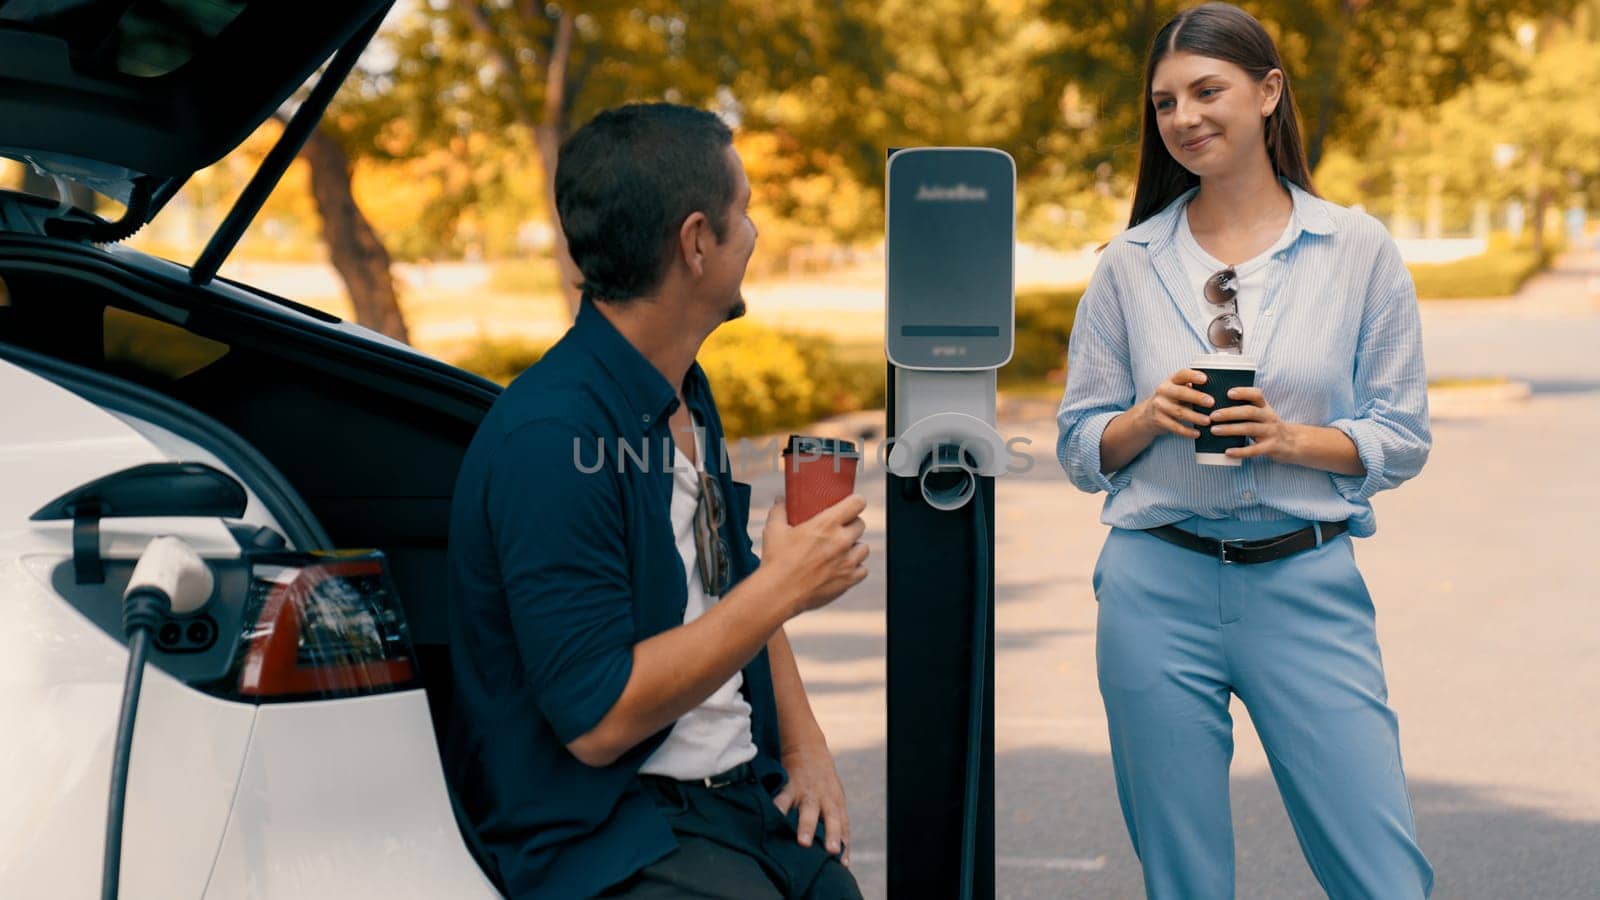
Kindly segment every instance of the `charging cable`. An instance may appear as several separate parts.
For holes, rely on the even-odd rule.
[[[137,562],[124,595],[123,629],[128,639],[129,658],[112,766],[102,885],[102,900],[114,900],[118,897],[124,812],[133,733],[149,643],[167,615],[185,615],[200,609],[210,597],[215,580],[208,566],[188,544],[176,537],[164,536],[152,540]]]
[[[970,659],[969,707],[961,871],[961,900],[971,900],[974,888],[974,864],[978,823],[978,808],[988,644],[989,588],[988,570],[990,566],[985,501],[982,492],[975,490],[971,500],[974,511],[974,528],[975,536],[972,644]]]

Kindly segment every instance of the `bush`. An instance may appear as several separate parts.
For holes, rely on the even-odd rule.
[[[697,357],[712,385],[727,436],[734,438],[765,434],[803,426],[816,420],[851,411],[883,407],[885,395],[885,366],[881,350],[875,346],[857,348],[854,354],[825,336],[777,331],[742,320],[721,327],[708,340]]]
[[[858,410],[883,408],[886,397],[886,366],[881,345],[875,343],[842,345],[825,336],[779,331],[743,320],[721,326],[706,342],[697,357],[712,385],[727,435],[734,439],[797,428],[824,418]],[[1012,361],[999,372],[1002,385],[1038,381],[1064,368],[1064,357],[1081,289],[1062,291],[1036,291],[1019,294],[1016,303],[1016,342]],[[505,385],[540,358],[547,348],[520,340],[484,338],[454,360],[455,364]]]
[[[698,358],[711,383],[728,437],[737,438],[799,427],[822,418],[860,409],[881,408],[884,402],[884,364],[881,349],[874,345],[844,349],[826,337],[782,332],[742,321],[720,327],[702,348]],[[482,338],[453,360],[454,364],[505,386],[542,357],[547,347],[514,339]]]
[[[1492,236],[1485,253],[1448,263],[1432,264],[1413,264],[1408,266],[1420,299],[1449,299],[1503,297],[1516,294],[1526,280],[1546,267],[1551,259],[1560,249],[1558,236],[1547,232],[1545,252],[1542,257],[1533,252],[1529,236],[1513,243],[1508,235],[1498,233]]]
[[[453,364],[505,386],[542,357],[549,347],[521,340],[482,337],[467,350],[452,360]]]
[[[999,382],[1005,386],[1047,379],[1052,373],[1064,370],[1066,350],[1082,289],[1031,291],[1016,295],[1016,323],[1013,359],[999,371]]]
[[[548,294],[560,292],[558,266],[551,258],[538,257],[529,259],[504,260],[491,263],[486,288],[493,293],[516,294]]]
[[[886,399],[886,363],[881,345],[874,343],[855,345],[841,345],[826,336],[791,332],[788,336],[806,363],[807,369],[815,385],[814,404],[814,418],[821,418],[859,410],[884,408]]]
[[[697,358],[711,383],[725,431],[730,438],[765,433],[811,421],[816,387],[811,375],[812,369],[794,342],[778,332],[745,322],[737,322],[720,327],[703,345]]]

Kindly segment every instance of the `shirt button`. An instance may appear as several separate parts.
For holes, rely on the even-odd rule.
[[[642,421],[647,424],[651,421],[651,416],[647,414],[642,416]]]
[[[1287,252],[1280,252],[1276,255],[1276,259],[1280,261],[1284,260],[1287,256]]]
[[[1245,501],[1250,502],[1255,501],[1255,496],[1254,492],[1248,490],[1243,492],[1242,497]]]
[[[1261,315],[1270,317],[1272,314],[1272,310],[1263,310]]]

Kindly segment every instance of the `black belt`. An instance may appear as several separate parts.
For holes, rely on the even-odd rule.
[[[649,774],[640,774],[641,780],[652,779],[678,784],[701,785],[708,788],[715,789],[756,781],[757,774],[752,762],[746,762],[720,773],[700,779],[680,780],[668,777]]]
[[[1276,561],[1318,546],[1318,528],[1324,543],[1347,531],[1345,522],[1322,522],[1290,533],[1257,540],[1221,540],[1202,537],[1172,525],[1146,529],[1147,533],[1173,544],[1217,559],[1224,563],[1255,564]]]

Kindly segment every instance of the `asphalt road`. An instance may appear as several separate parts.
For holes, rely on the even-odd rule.
[[[1423,475],[1376,500],[1379,531],[1356,548],[1377,607],[1380,637],[1422,844],[1439,874],[1435,898],[1600,898],[1600,556],[1594,532],[1600,490],[1600,309],[1585,271],[1568,271],[1525,304],[1427,305],[1423,316],[1431,372],[1456,376],[1508,375],[1529,380],[1534,392],[1526,402],[1435,422],[1435,449]],[[1004,898],[1139,898],[1143,885],[1118,812],[1093,658],[1095,603],[1087,580],[1106,529],[1098,523],[1099,499],[1075,492],[1055,465],[1052,421],[1007,422],[1006,434],[1030,436],[1037,466],[1029,473],[1000,479],[997,511],[998,893]],[[795,620],[790,629],[813,702],[836,755],[851,800],[855,868],[868,898],[885,898],[884,552],[881,470],[870,466],[861,478],[873,555],[869,580],[830,607]],[[1245,709],[1235,702],[1234,814],[1240,898],[1322,897],[1301,856]],[[768,473],[755,477],[754,535],[782,480]]]

